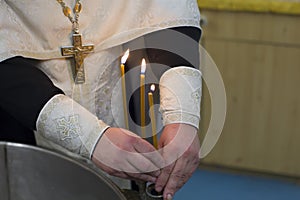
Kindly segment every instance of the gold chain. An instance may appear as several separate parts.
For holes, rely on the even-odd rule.
[[[67,6],[63,0],[57,0],[57,2],[61,5],[63,13],[69,19],[72,24],[72,29],[74,33],[78,34],[79,32],[79,20],[78,22],[79,17],[79,13],[80,13],[82,9],[82,4],[81,6],[80,0],[76,0],[75,3],[75,5],[73,9],[74,15],[74,17],[71,16],[71,8]]]

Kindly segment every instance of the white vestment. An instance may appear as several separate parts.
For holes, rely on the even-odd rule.
[[[0,61],[16,56],[20,56],[42,60],[38,67],[48,75],[55,85],[63,90],[67,96],[71,97],[110,126],[119,126],[124,127],[123,120],[123,110],[120,92],[121,91],[119,82],[120,74],[119,66],[120,62],[119,57],[127,50],[122,48],[122,44],[149,33],[168,28],[183,26],[199,27],[200,15],[196,0],[87,0],[89,1],[82,0],[82,11],[79,18],[79,30],[82,35],[82,44],[92,44],[95,46],[94,53],[89,54],[84,61],[85,73],[86,79],[84,84],[74,84],[74,81],[69,60],[61,55],[61,46],[72,46],[71,33],[71,22],[62,14],[62,8],[56,0],[0,0]],[[69,7],[73,8],[76,0],[63,0]]]

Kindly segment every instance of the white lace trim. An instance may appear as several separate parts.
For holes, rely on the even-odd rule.
[[[169,112],[164,112],[163,117],[163,123],[164,125],[178,123],[183,123],[191,125],[197,128],[198,128],[200,119],[199,116],[194,116],[193,114],[189,113],[177,112],[179,113]]]
[[[55,96],[49,100],[43,108],[38,117],[37,122],[37,130],[36,135],[38,135],[37,140],[38,145],[39,145],[60,151],[64,153],[67,150],[80,155],[86,158],[91,158],[94,149],[96,144],[103,133],[108,127],[105,123],[99,120],[85,109],[71,99],[65,96],[60,94]]]
[[[199,127],[200,115],[201,89],[201,72],[193,68],[181,66],[182,67],[175,67],[168,70],[163,74],[160,80],[160,94],[161,98],[160,103],[161,103],[160,108],[163,118],[164,125],[172,123],[184,123],[192,125],[197,128]]]

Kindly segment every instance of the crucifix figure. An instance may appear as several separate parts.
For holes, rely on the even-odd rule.
[[[61,54],[64,56],[74,57],[75,65],[75,70],[74,79],[76,84],[81,84],[85,82],[84,62],[84,59],[86,55],[94,51],[94,46],[92,45],[82,45],[82,43],[81,34],[73,34],[73,46],[67,47],[62,47],[61,50]]]

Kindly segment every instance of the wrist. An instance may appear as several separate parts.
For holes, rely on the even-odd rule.
[[[37,130],[35,135],[38,145],[65,153],[71,152],[90,159],[96,145],[103,133],[109,126],[95,116],[83,107],[65,95],[56,95],[49,100],[43,108],[40,113],[37,120]]]
[[[178,67],[172,68],[165,72],[162,76],[160,80],[160,91],[161,101],[160,110],[162,114],[163,120],[164,125],[175,123],[182,123],[191,125],[197,128],[199,127],[200,115],[201,88],[202,87],[201,78],[201,72],[197,69],[181,66],[183,67]]]

